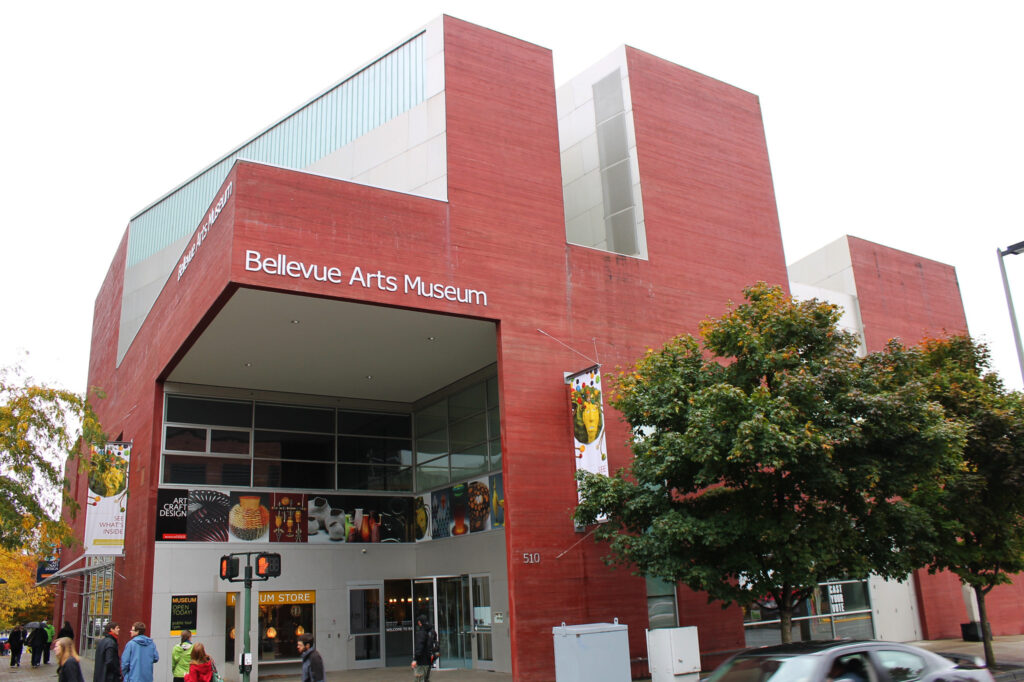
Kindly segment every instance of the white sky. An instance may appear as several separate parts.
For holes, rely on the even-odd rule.
[[[847,233],[956,266],[971,333],[991,344],[995,367],[1013,389],[1021,383],[995,249],[1024,240],[1021,197],[1024,186],[1024,2],[691,2],[687,0],[498,3],[484,1],[279,2],[41,2],[8,2],[0,12],[0,50],[3,103],[0,107],[0,203],[0,288],[5,302],[0,330],[0,366],[19,362],[35,378],[80,391],[85,389],[94,299],[129,219],[152,201],[444,12],[552,49],[558,85],[624,43],[760,95],[787,261],[791,262]],[[1024,306],[1024,256],[1005,259],[1015,297]]]

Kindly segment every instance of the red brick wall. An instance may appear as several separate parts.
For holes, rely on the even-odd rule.
[[[967,333],[967,325],[955,271],[952,266],[849,236],[848,240],[867,347],[869,352],[879,350],[892,338],[898,338],[906,345],[913,345],[925,338]]]

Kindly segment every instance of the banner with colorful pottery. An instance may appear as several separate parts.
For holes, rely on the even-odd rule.
[[[505,503],[501,473],[482,477],[412,498],[403,496],[389,497],[358,495],[318,495],[307,493],[277,493],[199,489],[162,489],[158,490],[156,541],[175,541],[238,543],[301,543],[318,544],[396,542],[414,542],[459,536],[503,527],[505,523]]]
[[[109,442],[104,445],[92,445],[90,457],[85,535],[85,555],[122,555],[124,546],[125,518],[131,443]]]
[[[570,387],[570,412],[574,437],[574,458],[576,470],[584,470],[592,473],[609,475],[603,413],[603,396],[599,366],[595,366],[569,376],[566,380]]]

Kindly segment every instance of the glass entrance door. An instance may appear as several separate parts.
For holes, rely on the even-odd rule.
[[[484,669],[493,669],[489,575],[462,575],[436,578],[437,592],[437,626],[441,651],[440,668]]]
[[[475,668],[493,669],[491,603],[489,585],[489,575],[475,575],[471,577],[472,629],[474,640],[473,664]]]
[[[472,656],[469,587],[467,576],[437,578],[438,619],[437,623],[440,651],[440,666],[446,668],[459,668],[468,669],[472,667]]]
[[[349,626],[350,658],[353,668],[370,668],[384,666],[382,640],[383,604],[381,597],[382,585],[367,585],[365,586],[350,586],[348,590],[349,602]]]

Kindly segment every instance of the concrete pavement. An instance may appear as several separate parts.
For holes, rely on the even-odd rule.
[[[1024,682],[1024,635],[995,637],[993,643],[997,664],[993,673],[998,682]],[[327,673],[327,682],[410,682],[413,677],[410,667],[397,667],[366,670],[354,670],[331,672]],[[26,662],[27,658],[23,656],[23,668],[9,668],[9,658],[0,657],[0,679],[4,682],[53,682],[56,678],[56,664],[33,669]],[[509,674],[480,671],[454,670],[442,670],[431,673],[432,682],[512,682],[513,677]],[[949,652],[984,657],[982,642],[968,642],[957,639],[914,642],[910,643],[935,652]],[[299,682],[299,676],[280,676],[264,675],[263,679],[278,682]],[[92,679],[93,661],[83,656],[82,665],[87,682]],[[257,682],[258,678],[254,675],[250,682]]]

